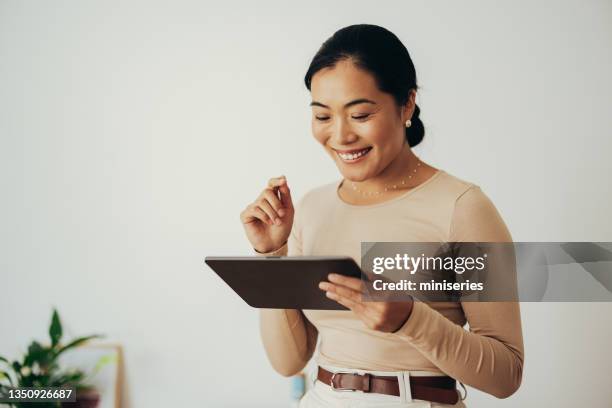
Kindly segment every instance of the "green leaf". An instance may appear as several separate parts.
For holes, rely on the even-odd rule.
[[[104,336],[100,335],[90,335],[92,336],[87,336],[79,338],[76,339],[66,345],[58,350],[56,354],[56,356],[58,356],[62,353],[72,348],[78,347],[79,346],[94,338],[100,338]]]
[[[3,380],[1,379],[6,378],[10,384],[12,386],[13,386],[13,382],[9,374],[10,373],[8,373],[4,371],[0,371],[0,380]]]
[[[56,309],[54,309],[51,322],[49,329],[49,334],[51,339],[52,347],[55,347],[59,342],[62,336],[62,327],[60,319],[58,313]]]
[[[37,361],[41,366],[47,365],[49,361],[53,358],[52,350],[48,348],[44,347],[37,342],[33,341],[28,348],[28,351],[24,359],[24,366],[30,366]]]
[[[9,363],[9,361],[5,358],[1,356],[0,357],[0,361],[7,363]]]
[[[91,376],[92,375],[93,376],[97,374],[103,368],[107,365],[117,363],[117,356],[115,355],[110,354],[100,357],[100,358],[92,370]]]

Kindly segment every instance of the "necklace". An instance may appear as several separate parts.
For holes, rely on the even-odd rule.
[[[352,188],[355,191],[363,195],[368,196],[373,196],[383,194],[390,190],[397,190],[398,186],[406,185],[406,182],[412,178],[417,171],[418,167],[421,167],[421,162],[417,157],[417,164],[415,168],[407,178],[402,180],[399,184],[385,185],[384,191],[371,191],[367,192],[357,188],[354,182],[351,182]]]

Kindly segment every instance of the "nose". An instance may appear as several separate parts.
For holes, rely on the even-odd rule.
[[[353,132],[351,127],[349,123],[344,119],[338,119],[334,125],[332,132],[332,138],[335,143],[339,146],[351,144],[357,140],[358,136]]]

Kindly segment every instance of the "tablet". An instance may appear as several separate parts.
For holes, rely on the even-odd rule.
[[[325,292],[318,287],[320,281],[327,281],[327,275],[331,272],[354,277],[361,278],[361,269],[352,258],[348,257],[288,256],[264,256],[224,257],[206,256],[205,263],[249,305],[256,308],[335,310],[347,310],[347,308],[333,300],[326,297]]]

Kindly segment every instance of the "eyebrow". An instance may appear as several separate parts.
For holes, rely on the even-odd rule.
[[[365,98],[358,98],[360,99],[356,99],[349,102],[344,105],[344,109],[345,109],[358,104],[367,103],[376,105],[376,102],[373,101]],[[329,109],[329,106],[328,106],[316,101],[312,101],[309,106],[318,106],[320,107]]]

